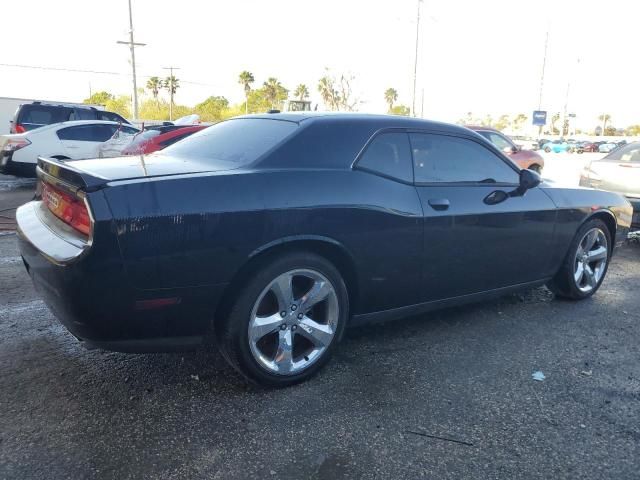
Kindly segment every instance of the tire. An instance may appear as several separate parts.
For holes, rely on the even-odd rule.
[[[528,167],[528,169],[533,171],[539,174],[541,174],[542,170],[542,168],[541,166],[537,164],[533,164]]]
[[[611,257],[612,247],[611,235],[607,226],[601,219],[591,219],[581,226],[574,238],[559,270],[547,286],[558,296],[564,298],[572,300],[581,300],[591,297],[600,287],[606,275]],[[596,236],[587,238],[590,234]],[[588,257],[583,256],[583,251]]]
[[[348,294],[344,281],[336,267],[325,258],[313,253],[300,251],[281,255],[263,264],[240,290],[227,314],[217,322],[216,336],[221,353],[234,368],[250,381],[267,387],[285,387],[307,380],[326,365],[342,336],[348,316],[349,306]],[[314,299],[321,299],[308,310],[303,305],[312,303]],[[308,295],[315,291],[318,296]]]
[[[544,150],[546,153],[550,153],[551,152],[551,148],[549,147],[545,147]]]

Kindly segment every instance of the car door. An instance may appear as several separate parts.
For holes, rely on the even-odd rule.
[[[347,188],[353,189],[358,198],[359,207],[349,220],[351,227],[359,231],[358,235],[345,241],[355,250],[362,263],[359,267],[361,278],[362,312],[380,311],[420,303],[423,243],[422,206],[413,181],[412,157],[407,133],[403,131],[381,131],[370,141],[353,167],[358,171],[355,179]]]
[[[410,139],[414,165],[415,183],[423,206],[424,216],[423,301],[436,300],[481,292],[538,280],[549,276],[556,213],[554,204],[541,188],[531,189],[521,196],[511,197],[501,203],[493,204],[487,200],[497,190],[514,191],[519,183],[519,171],[517,167],[479,140],[467,137],[425,132],[410,132]]]
[[[64,148],[66,155],[73,159],[91,158],[95,156],[98,145],[104,142],[113,136],[117,126],[108,124],[87,124],[69,127],[62,129],[57,132],[59,138]]]

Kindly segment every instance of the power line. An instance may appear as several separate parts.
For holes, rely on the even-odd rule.
[[[42,66],[18,64],[14,64],[0,63],[0,67],[9,67],[16,68],[33,69],[49,71],[55,71],[75,73],[86,73],[117,76],[130,76],[130,74],[119,72],[102,71],[70,68],[62,67]],[[219,85],[201,82],[180,79],[180,83],[220,88]],[[159,75],[137,75],[140,77],[148,79]]]

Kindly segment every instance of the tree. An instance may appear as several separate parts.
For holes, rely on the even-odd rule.
[[[640,136],[640,124],[636,125],[629,126],[626,130],[626,135],[631,136]]]
[[[299,84],[296,88],[293,94],[295,98],[302,101],[309,97],[309,91],[306,85],[304,84]]]
[[[341,74],[339,79],[331,75],[327,68],[326,73],[319,81],[318,86],[318,90],[322,97],[326,107],[333,110],[353,111],[359,103],[358,99],[354,97],[351,84],[354,79],[352,75]]]
[[[404,105],[397,105],[392,107],[389,111],[390,114],[396,115],[409,116],[410,114],[410,108]]]
[[[160,89],[163,87],[163,83],[159,77],[155,76],[149,78],[146,84],[146,89],[150,91],[151,92],[154,99],[157,100]]]
[[[396,90],[392,88],[388,88],[384,93],[384,97],[386,102],[387,102],[389,108],[388,109],[390,113],[393,109],[393,105],[394,103],[398,98],[398,94]]]
[[[126,118],[130,118],[131,114],[130,110],[131,102],[131,97],[127,95],[122,95],[109,99],[105,104],[105,109],[108,111],[117,113],[122,116]]]
[[[171,103],[173,103],[173,97],[176,93],[176,92],[179,87],[179,80],[174,76],[167,76],[164,81],[162,85],[164,89],[168,91],[170,95]]]
[[[497,121],[495,122],[493,126],[498,130],[502,131],[508,128],[510,124],[511,123],[508,115],[501,115]]]
[[[613,126],[607,126],[606,130],[605,128],[604,131],[604,135],[609,136],[615,136],[619,133],[617,133],[617,129]]]
[[[224,96],[211,96],[204,101],[196,105],[194,111],[200,116],[200,120],[206,122],[219,121],[225,118],[225,113],[229,106],[229,102]]]
[[[551,133],[555,135],[560,134],[560,130],[556,127],[556,123],[558,122],[560,118],[560,114],[558,113],[554,113],[551,118]]]
[[[491,115],[489,114],[487,114],[484,119],[482,119],[480,123],[481,123],[482,126],[491,127],[492,127],[493,123],[493,119]]]
[[[244,70],[239,75],[238,82],[243,86],[245,94],[245,114],[248,113],[248,96],[251,89],[251,84],[253,84],[255,80],[253,75],[251,72]]]
[[[527,115],[523,114],[524,113],[519,113],[514,117],[512,121],[513,129],[519,132],[521,131],[528,118]]]
[[[270,103],[270,108],[274,109],[278,107],[280,103],[286,100],[288,96],[288,90],[282,86],[280,82],[274,77],[269,77],[263,84],[263,89],[265,97]]]
[[[101,105],[106,105],[107,102],[114,99],[115,97],[114,95],[109,93],[105,91],[101,91],[94,93],[88,98],[82,101],[86,104]]]
[[[607,128],[607,123],[611,121],[611,115],[606,113],[598,116],[598,118],[601,122],[602,120],[602,128],[603,132],[606,132]]]

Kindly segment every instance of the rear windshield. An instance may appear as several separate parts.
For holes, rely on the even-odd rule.
[[[206,160],[209,164],[226,164],[225,167],[236,168],[250,164],[277,145],[297,129],[298,125],[293,122],[271,119],[252,119],[242,118],[225,121],[212,126],[194,134],[183,141],[168,147],[161,152],[162,155],[173,155]]]
[[[22,124],[46,125],[67,121],[72,113],[72,109],[64,107],[37,105],[24,105],[21,109],[18,116],[17,123]]]

